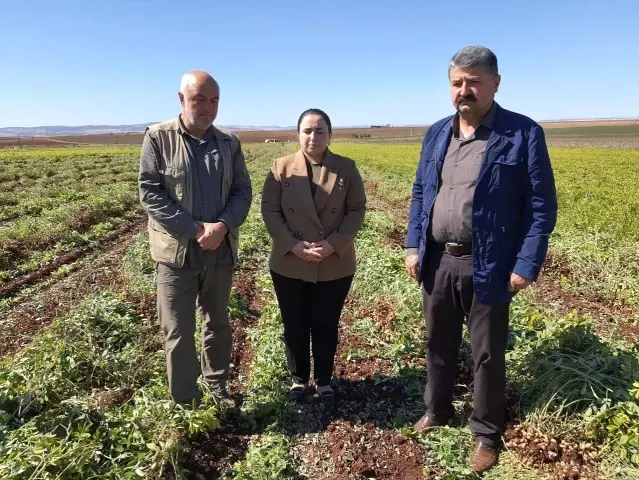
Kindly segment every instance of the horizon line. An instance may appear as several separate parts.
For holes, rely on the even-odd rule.
[[[51,125],[25,126],[14,126],[0,127],[0,130],[23,129],[73,128],[119,128],[129,126],[143,126],[152,125],[160,122],[135,122],[133,123],[109,124],[91,124],[69,125],[65,124]],[[635,116],[613,117],[591,117],[550,119],[536,120],[536,122],[541,123],[576,122],[601,121],[626,121],[639,120],[639,115]],[[421,124],[394,124],[370,123],[368,124],[346,125],[334,126],[334,129],[349,129],[379,127],[384,128],[415,128],[426,127],[431,125],[427,123]],[[229,124],[213,124],[219,128],[246,128],[266,130],[271,129],[296,129],[295,125],[282,126],[278,125]]]

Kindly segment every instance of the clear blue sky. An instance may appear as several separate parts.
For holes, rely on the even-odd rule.
[[[208,70],[221,84],[220,125],[293,125],[303,109],[316,106],[327,111],[336,125],[395,124],[427,124],[452,112],[448,94],[447,65],[451,56],[463,46],[481,43],[497,53],[503,83],[497,97],[501,105],[540,120],[584,117],[639,116],[639,0],[439,1],[347,1],[170,1],[166,0],[92,1],[5,1],[1,5],[0,52],[0,127],[18,126],[140,123],[168,119],[180,112],[177,94],[181,73],[193,69]]]

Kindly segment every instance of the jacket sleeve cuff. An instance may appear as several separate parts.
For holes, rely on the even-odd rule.
[[[334,233],[330,235],[326,240],[332,247],[339,257],[344,257],[350,246],[352,242],[347,240],[345,241],[338,233],[334,232]]]
[[[278,239],[278,244],[282,247],[285,252],[286,253],[287,253],[293,250],[293,248],[300,242],[295,237],[291,236],[283,239]]]
[[[227,212],[223,212],[218,218],[217,221],[220,222],[224,223],[229,231],[236,229],[235,224],[233,221],[232,215],[228,214]]]
[[[196,221],[193,221],[189,229],[186,233],[190,238],[194,239],[196,236],[201,227],[200,223]]]
[[[419,255],[419,248],[406,248],[405,250],[405,254],[406,256],[415,255]]]
[[[539,268],[526,260],[519,258],[516,263],[512,272],[528,280],[535,281],[537,280],[539,273]]]

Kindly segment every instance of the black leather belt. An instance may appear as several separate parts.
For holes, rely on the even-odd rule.
[[[443,243],[431,242],[428,246],[432,246],[437,249],[445,252],[450,255],[455,256],[472,255],[472,243],[466,243],[463,244],[459,243]]]

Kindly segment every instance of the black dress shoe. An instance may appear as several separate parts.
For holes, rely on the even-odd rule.
[[[289,397],[292,402],[296,403],[300,403],[306,400],[306,387],[301,385],[294,385],[289,391]]]

